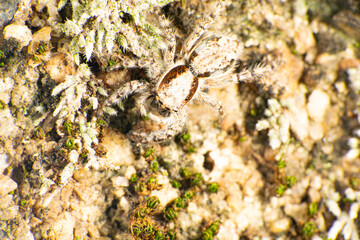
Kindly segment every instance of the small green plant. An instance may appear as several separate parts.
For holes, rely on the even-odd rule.
[[[153,148],[149,148],[144,155],[145,158],[147,158],[151,156],[154,152],[154,149]]]
[[[175,240],[176,238],[176,232],[173,230],[168,230],[166,233],[166,235],[167,239],[171,240]]]
[[[189,142],[189,141],[191,137],[191,135],[187,133],[185,133],[182,137],[182,138],[185,143]]]
[[[286,184],[288,188],[291,188],[296,182],[296,178],[293,176],[287,176],[286,179]]]
[[[318,210],[318,203],[316,202],[312,202],[314,203],[309,204],[308,208],[308,212],[309,216],[313,217],[317,214]]]
[[[151,190],[149,191],[156,189],[160,188],[159,187],[157,178],[154,176],[152,176],[148,178],[147,181],[147,186],[148,190]]]
[[[311,222],[306,222],[303,227],[302,230],[302,234],[304,237],[311,238],[317,230],[315,225]]]
[[[194,197],[195,193],[192,191],[186,191],[184,194],[184,196],[185,198],[190,200],[191,199]]]
[[[111,60],[108,62],[109,67],[111,67],[115,65],[117,63],[115,61]]]
[[[286,162],[282,159],[280,160],[279,160],[277,164],[278,168],[278,169],[282,169],[286,167]]]
[[[180,188],[181,186],[180,182],[175,179],[174,179],[170,181],[171,185],[175,188]]]
[[[2,101],[0,99],[0,110],[4,109],[6,106],[6,104]]]
[[[42,41],[39,45],[37,50],[36,51],[37,54],[44,55],[44,53],[48,50],[48,46],[44,43]]]
[[[192,176],[191,185],[194,186],[198,186],[202,185],[204,181],[203,177],[201,173],[196,173]]]
[[[278,196],[282,196],[284,193],[286,189],[286,186],[282,184],[279,184],[278,187],[276,187],[275,191]]]
[[[208,191],[211,193],[217,193],[219,189],[219,184],[217,182],[213,182],[209,184],[208,185]]]
[[[64,122],[64,128],[67,133],[69,134],[67,135],[71,135],[71,134],[74,128],[72,124],[69,120],[68,120]]]
[[[135,183],[138,179],[138,178],[137,174],[132,174],[130,180],[130,182]]]
[[[218,221],[213,222],[210,226],[203,231],[202,236],[202,240],[212,240],[214,236],[218,233],[219,227],[221,223],[221,222],[217,220]]]
[[[360,185],[360,179],[358,178],[353,177],[351,178],[350,179],[350,184],[352,188],[356,190],[359,189]]]
[[[135,188],[136,191],[140,193],[146,192],[145,191],[147,188],[147,184],[145,182],[141,181],[139,182],[138,182]]]
[[[105,127],[106,126],[106,122],[103,120],[98,119],[96,122],[99,127]]]
[[[75,140],[74,138],[69,138],[67,139],[65,144],[67,149],[71,150],[76,149]]]
[[[45,135],[45,134],[44,130],[40,127],[36,128],[34,132],[34,136],[39,139],[44,139]]]
[[[25,206],[27,204],[27,200],[25,199],[21,199],[20,204],[21,206]]]
[[[173,208],[169,207],[164,210],[164,214],[163,215],[165,220],[168,221],[175,221],[177,217],[177,213]]]
[[[150,166],[151,170],[155,173],[158,172],[159,168],[159,163],[158,162],[154,160],[154,161],[151,162]]]
[[[174,202],[174,207],[177,209],[184,209],[188,207],[188,199],[180,197],[179,197],[175,199]]]
[[[134,212],[134,216],[137,218],[142,218],[142,219],[146,217],[147,212],[145,208],[137,208]]]
[[[184,178],[189,178],[192,174],[190,170],[186,168],[181,168],[180,171],[180,175]]]
[[[158,208],[160,204],[160,199],[159,201],[158,197],[154,196],[149,198],[148,197],[147,203],[147,207],[151,209],[156,209]]]

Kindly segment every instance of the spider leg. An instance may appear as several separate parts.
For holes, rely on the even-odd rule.
[[[182,131],[186,122],[187,118],[182,114],[175,114],[170,118],[172,118],[168,124],[164,124],[152,121],[151,120],[143,121],[136,125],[133,130],[128,133],[129,138],[135,142],[145,144],[157,142],[157,143],[166,141],[171,139],[177,134]]]
[[[224,87],[234,82],[237,82],[237,79],[235,79],[233,71],[229,71],[229,73],[225,75],[223,75],[219,77],[215,76],[215,77],[202,78],[206,87],[213,88],[219,88]]]
[[[264,63],[259,63],[252,67],[244,69],[239,73],[236,74],[236,78],[232,80],[241,82],[242,81],[247,83],[251,83],[256,82],[269,75],[273,70],[271,66]]]
[[[213,10],[211,12],[209,16],[203,20],[201,24],[194,30],[186,40],[181,50],[180,55],[184,57],[185,53],[190,53],[192,49],[194,49],[195,46],[198,41],[214,21],[215,18],[220,12],[224,10],[225,5],[224,5],[223,1],[219,1],[221,2],[217,3]]]
[[[171,28],[169,19],[167,19],[164,15],[160,14],[159,15],[159,19],[160,25],[162,28],[162,35],[167,41],[167,46],[164,50],[163,54],[163,58],[165,62],[173,62],[175,57],[176,45],[176,38],[174,30]]]
[[[203,92],[200,92],[195,99],[195,100],[200,101],[200,102],[208,105],[214,108],[216,108],[219,114],[219,120],[220,124],[223,120],[224,118],[224,110],[222,105],[221,102],[213,98],[207,94]]]
[[[105,103],[105,106],[109,106],[116,103],[122,99],[126,98],[131,95],[135,93],[142,92],[146,91],[149,87],[149,84],[146,82],[144,81],[135,80],[128,82],[123,85],[109,97]]]

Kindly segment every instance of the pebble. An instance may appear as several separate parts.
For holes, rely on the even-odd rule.
[[[360,34],[358,30],[360,26],[360,16],[350,11],[341,11],[334,16],[333,16],[332,20],[336,27],[337,27],[348,34],[349,35],[359,41],[360,39]]]
[[[291,108],[285,113],[289,116],[291,130],[292,130],[298,139],[302,141],[308,137],[309,125],[308,113],[307,113],[304,102],[304,98],[305,92],[301,91],[298,93],[293,97],[287,100],[291,106]]]
[[[31,31],[27,26],[13,23],[5,27],[3,32],[5,40],[9,40],[12,38],[17,39],[15,40],[19,41],[21,48],[22,48],[29,45],[29,44],[32,39],[32,35]]]
[[[10,192],[15,190],[17,187],[17,183],[14,181],[9,177],[5,175],[0,175],[0,197],[2,197],[6,195]]]
[[[1,1],[0,2],[0,29],[3,29],[13,18],[18,8],[19,0],[3,0]]]
[[[129,181],[134,173],[135,174],[136,174],[136,170],[134,166],[130,165],[132,166],[127,167],[127,168],[124,175]]]
[[[102,141],[102,145],[107,149],[107,153],[105,158],[104,156],[105,166],[108,165],[112,168],[114,168],[119,167],[123,165],[127,166],[132,164],[134,161],[134,156],[131,150],[130,144],[129,142],[125,137],[125,136],[120,133],[118,133],[107,127],[104,131],[104,137]]]
[[[356,197],[356,195],[355,191],[351,188],[347,188],[345,191],[346,198],[347,198],[352,201],[355,201]]]
[[[326,225],[325,220],[322,214],[320,213],[318,213],[316,217],[315,222],[317,226],[317,229],[321,232],[325,232],[326,230]]]
[[[313,188],[309,188],[308,195],[309,197],[311,202],[320,202],[322,198],[320,192],[317,190]]]
[[[324,135],[324,131],[323,127],[321,123],[313,122],[311,120],[309,127],[309,136],[315,141],[322,139]]]
[[[0,174],[2,174],[6,168],[10,165],[9,162],[9,155],[5,153],[1,154],[0,155]],[[1,88],[1,84],[0,86]]]
[[[119,198],[120,198],[125,195],[125,192],[123,188],[121,188],[119,189],[115,191],[114,190],[114,195]]]
[[[154,190],[151,192],[151,196],[157,196],[159,199],[161,205],[164,206],[168,205],[169,203],[179,197],[179,191],[171,186],[170,184],[166,184],[168,185],[163,185],[163,188],[159,190]]]
[[[15,239],[20,240],[33,240],[35,239],[34,236],[31,231],[29,225],[24,221],[26,220],[20,219],[20,222],[18,227],[14,235]]]
[[[308,206],[306,202],[299,204],[286,204],[284,208],[284,212],[289,216],[293,218],[297,223],[301,223],[306,222],[308,217],[307,214],[308,210]]]
[[[75,225],[75,218],[69,212],[65,212],[65,213],[60,215],[57,222],[55,222],[54,226],[55,238],[58,239],[74,239],[73,232]]]
[[[315,190],[320,190],[322,186],[322,178],[319,176],[318,175],[314,176],[311,180],[310,185],[311,188],[317,189]]]
[[[310,95],[308,99],[307,108],[308,113],[310,118],[316,122],[322,122],[326,112],[330,105],[330,99],[329,95],[325,92],[319,89],[315,89]]]
[[[68,53],[60,53],[51,57],[46,63],[46,70],[49,75],[50,75],[51,79],[55,81],[57,83],[59,83],[65,80],[66,75],[73,75],[75,72],[75,67],[71,58],[71,55]]]
[[[114,188],[124,187],[128,187],[129,186],[129,182],[127,178],[125,177],[119,176],[115,176],[117,177],[112,177],[111,180],[113,184]]]
[[[295,22],[297,26],[297,29],[294,35],[294,39],[295,47],[296,52],[300,54],[304,54],[310,49],[315,47],[316,46],[316,42],[311,28],[310,27],[307,22],[297,17],[294,18]]]
[[[291,220],[288,218],[283,218],[271,223],[270,227],[270,231],[273,233],[278,233],[283,232],[289,230],[289,229],[291,225]]]
[[[119,205],[120,205],[121,209],[125,211],[126,213],[129,212],[130,208],[130,204],[128,200],[127,200],[125,196],[124,196],[122,197],[121,197]]]
[[[7,195],[4,197],[0,198],[0,221],[7,221],[13,219],[18,215],[18,211],[19,207],[16,205],[14,205],[13,198],[13,196],[11,195]]]

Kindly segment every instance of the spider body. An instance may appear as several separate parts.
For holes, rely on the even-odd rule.
[[[186,111],[186,105],[192,101],[196,100],[216,108],[219,111],[221,119],[223,112],[223,108],[220,102],[204,93],[203,90],[209,87],[219,87],[248,78],[253,78],[258,77],[253,71],[245,70],[240,74],[234,73],[235,63],[242,49],[241,44],[236,40],[228,36],[218,36],[207,31],[208,28],[217,14],[224,7],[221,1],[210,15],[183,43],[181,47],[177,48],[174,33],[169,30],[163,31],[168,35],[164,36],[168,41],[169,46],[163,50],[163,58],[158,61],[152,62],[148,67],[148,74],[150,79],[150,83],[144,81],[136,80],[130,81],[119,88],[108,100],[107,105],[115,104],[119,99],[128,97],[129,95],[136,94],[137,98],[136,102],[142,116],[147,116],[147,120],[141,121],[133,126],[132,130],[129,133],[129,138],[136,142],[145,144],[155,142],[160,142],[168,140],[181,131],[186,123],[187,118]],[[162,27],[168,28],[166,21]],[[175,53],[175,49],[180,49],[179,53]]]

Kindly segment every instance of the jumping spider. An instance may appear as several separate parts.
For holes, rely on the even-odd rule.
[[[142,144],[165,141],[170,139],[181,131],[186,123],[187,118],[185,105],[194,100],[210,105],[218,110],[221,118],[223,114],[223,108],[220,102],[206,94],[203,90],[210,87],[221,87],[232,82],[244,81],[258,79],[271,70],[270,66],[259,65],[251,69],[245,69],[239,73],[235,73],[236,61],[242,49],[241,44],[236,40],[228,36],[219,36],[207,31],[216,16],[224,7],[221,1],[204,22],[193,31],[182,44],[178,46],[174,32],[170,30],[168,22],[164,21],[162,25],[165,37],[169,46],[163,50],[161,61],[151,63],[147,68],[147,73],[151,83],[140,80],[134,80],[126,83],[122,86],[107,100],[106,105],[109,106],[130,95],[137,94],[136,104],[142,116],[146,116],[147,120],[141,121],[135,125],[128,135],[131,140]]]

